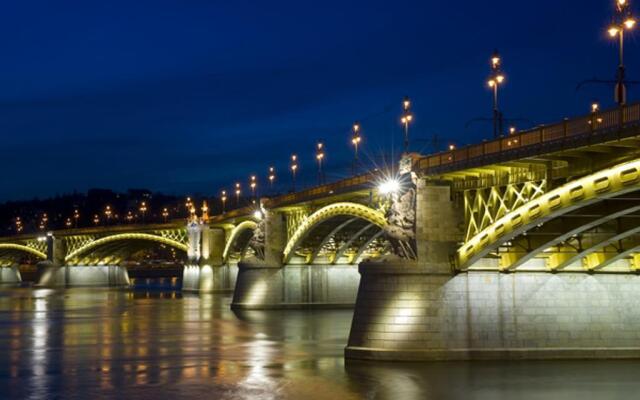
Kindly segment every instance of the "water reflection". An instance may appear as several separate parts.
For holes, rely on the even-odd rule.
[[[351,311],[229,311],[229,295],[181,295],[178,282],[169,280],[137,281],[135,290],[78,289],[60,290],[17,288],[0,290],[0,389],[0,398],[169,398],[344,399],[542,399],[633,398],[640,387],[634,372],[640,365],[637,361],[493,363],[454,363],[402,364],[343,361],[343,350],[351,321]]]

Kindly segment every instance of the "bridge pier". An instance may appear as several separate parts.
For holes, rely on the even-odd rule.
[[[130,283],[128,274],[125,267],[117,265],[103,265],[91,266],[77,265],[73,266],[65,265],[66,249],[64,240],[58,239],[51,235],[47,236],[47,260],[37,264],[38,272],[38,286],[53,287],[96,286],[106,287],[111,286],[128,286]]]
[[[282,256],[287,240],[286,221],[284,213],[269,210],[265,216],[264,226],[265,232],[264,259],[253,257],[240,262],[238,266],[238,275],[231,307],[235,309],[258,309],[344,307],[352,307],[355,302],[355,296],[359,279],[356,266],[352,265],[315,264],[311,265],[290,263],[283,265]]]
[[[471,271],[455,274],[450,269],[447,258],[460,240],[460,214],[458,206],[451,198],[447,187],[430,186],[419,181],[418,191],[416,233],[419,259],[415,262],[397,258],[363,262],[359,266],[361,279],[351,331],[345,353],[345,358],[358,359],[407,361],[428,360],[596,358],[640,358],[640,311],[637,294],[640,289],[640,276],[614,273],[586,274],[579,272],[550,273],[545,271],[504,273],[496,271]]]
[[[184,268],[182,286],[182,290],[186,291],[209,292],[229,291],[233,289],[234,279],[234,275],[229,263],[223,263],[223,259],[222,255],[225,244],[225,233],[223,229],[219,228],[212,228],[205,224],[197,224],[188,227],[189,242],[188,261]]]
[[[18,284],[22,282],[22,278],[19,269],[17,265],[10,266],[0,266],[0,284]]]

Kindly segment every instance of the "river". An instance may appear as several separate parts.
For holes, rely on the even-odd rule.
[[[563,361],[395,363],[345,362],[343,355],[352,317],[351,310],[285,311],[254,311],[238,313],[229,310],[230,294],[181,294],[178,279],[140,280],[133,289],[103,289],[83,288],[60,290],[26,287],[0,287],[0,398],[23,399],[95,399],[108,398],[169,400],[186,398],[237,399],[418,399],[633,399],[640,395],[639,361]]]

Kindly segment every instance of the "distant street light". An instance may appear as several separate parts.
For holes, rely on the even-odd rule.
[[[226,210],[227,193],[226,190],[222,190],[221,194],[222,212],[224,214]]]
[[[298,169],[297,154],[296,156],[295,154],[291,156],[291,163],[290,167],[292,175],[292,189],[294,193],[296,190],[296,174]]]
[[[353,173],[356,174],[358,167],[358,152],[359,146],[362,140],[360,133],[360,125],[357,121],[353,124],[352,133],[352,137],[351,141],[354,146],[354,154]]]
[[[324,149],[324,145],[322,142],[318,142],[316,148],[316,159],[318,163],[318,184],[321,185],[324,183],[324,178],[322,166],[325,155]]]
[[[126,216],[125,217],[126,221],[129,223],[131,223],[133,221],[134,217],[133,213],[130,211],[128,211]]]
[[[611,24],[608,29],[610,37],[615,38],[617,35],[619,39],[619,64],[617,74],[614,98],[616,103],[621,106],[626,104],[625,70],[624,61],[624,31],[633,29],[636,24],[636,20],[633,16],[630,8],[630,4],[628,0],[616,0],[615,15]]]
[[[409,124],[413,121],[413,116],[411,112],[411,103],[409,98],[405,96],[403,103],[403,113],[401,118],[401,122],[404,127],[404,152],[408,154],[409,150]]]
[[[505,78],[501,68],[502,60],[497,50],[495,50],[491,59],[491,74],[488,80],[488,86],[493,90],[493,129],[494,139],[503,134],[503,119],[502,114],[499,110],[498,105],[498,87],[504,82]]]
[[[74,225],[76,229],[78,226],[78,221],[80,217],[79,210],[75,208],[73,217],[74,219]]]
[[[93,220],[94,225],[96,225],[96,226],[100,223],[100,219],[98,214],[95,214]]]
[[[145,201],[143,201],[140,206],[139,211],[141,212],[142,216],[142,222],[145,223],[145,219],[147,210],[148,210],[147,205]]]
[[[238,181],[235,185],[235,189],[236,205],[237,206],[239,205],[241,190],[241,186],[239,182]]]
[[[69,228],[71,227],[73,223],[72,222],[71,218],[67,218],[65,224],[66,227]]]
[[[163,208],[162,214],[164,222],[166,223],[167,221],[168,215],[169,217],[169,212],[168,208]]]
[[[256,198],[257,179],[255,175],[252,175],[250,181],[250,186],[252,194],[252,202],[255,203],[256,199]]]
[[[275,173],[275,169],[272,165],[272,167],[269,167],[269,173],[268,178],[269,182],[270,190],[273,190],[273,185],[276,177]]]
[[[107,225],[109,225],[110,220],[112,216],[112,213],[111,206],[107,205],[104,212],[107,219]]]

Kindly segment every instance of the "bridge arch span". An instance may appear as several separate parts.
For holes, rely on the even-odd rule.
[[[236,245],[241,241],[240,246],[242,255],[246,249],[253,234],[257,227],[257,223],[252,220],[246,220],[237,225],[232,229],[228,239],[225,244],[225,247],[223,253],[223,261],[225,264],[228,260],[231,252]]]
[[[120,241],[148,241],[167,245],[182,251],[187,252],[188,245],[169,238],[158,235],[143,233],[122,233],[106,236],[90,242],[78,248],[71,252],[65,257],[65,261],[68,262],[87,254],[93,250],[105,245]]]
[[[4,251],[14,251],[23,253],[27,253],[34,256],[42,259],[46,259],[47,255],[43,252],[28,246],[23,245],[19,244],[7,243],[0,243],[0,254]]]
[[[283,262],[286,264],[290,262],[296,250],[311,233],[318,227],[325,222],[337,217],[346,217],[347,219],[329,232],[322,240],[320,244],[307,259],[307,262],[312,262],[317,256],[320,249],[334,235],[357,220],[364,221],[365,225],[358,230],[358,235],[370,234],[372,236],[365,241],[366,245],[370,244],[373,236],[376,238],[380,236],[379,232],[386,224],[386,218],[382,212],[358,203],[348,202],[340,202],[325,206],[305,218],[289,239],[283,253]],[[347,247],[352,244],[353,238],[336,250],[336,257],[344,253]],[[361,245],[356,252],[357,256],[361,255],[364,250]]]
[[[534,199],[503,216],[468,240],[457,252],[456,256],[457,268],[466,269],[480,259],[504,244],[534,228],[539,227],[547,222],[576,210],[589,206],[600,201],[629,193],[640,189],[640,159],[636,159],[569,182],[541,196]],[[545,246],[542,246],[534,251],[543,251]]]

